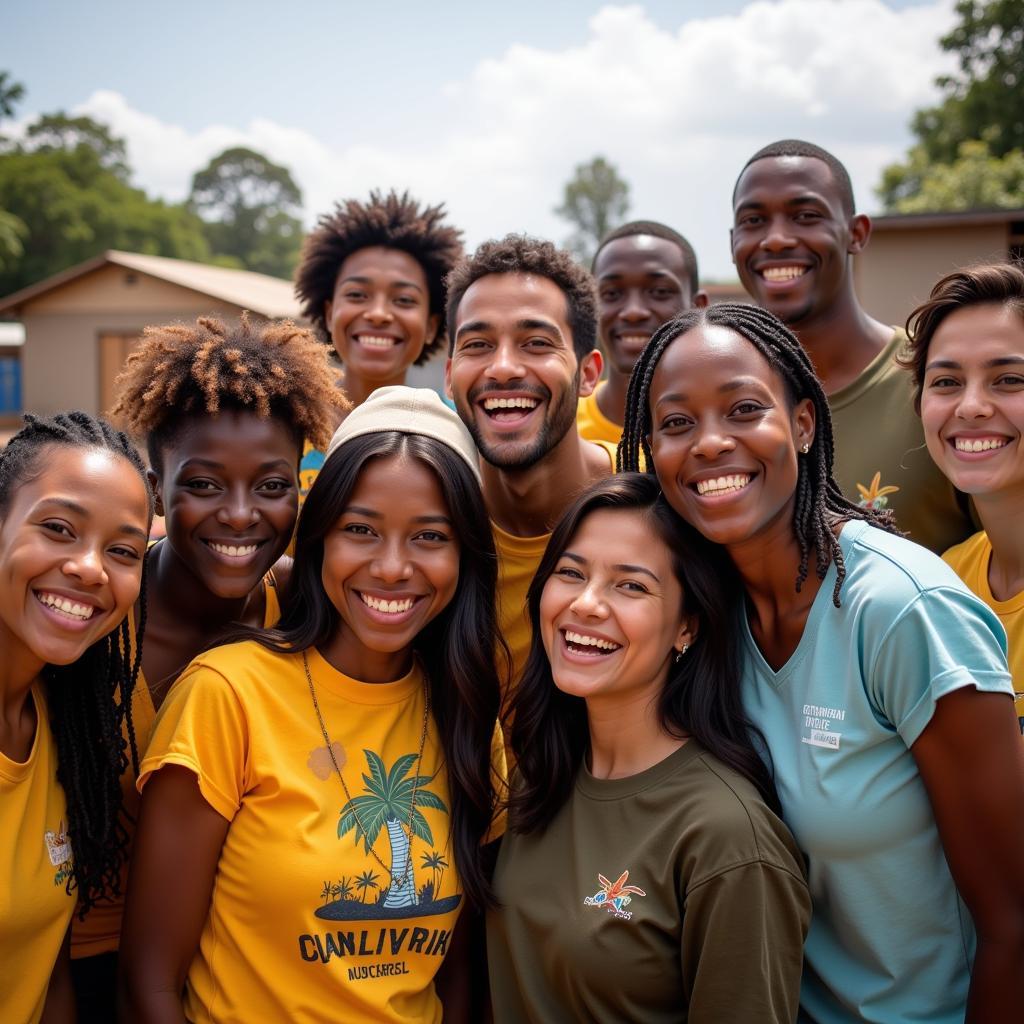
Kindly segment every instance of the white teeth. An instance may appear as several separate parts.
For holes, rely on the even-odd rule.
[[[761,274],[764,279],[771,282],[781,282],[790,281],[803,276],[807,268],[800,266],[770,266],[762,269]]]
[[[36,593],[41,603],[79,620],[86,620],[92,617],[96,609],[92,606],[75,602],[52,593]]]
[[[565,640],[578,646],[592,646],[602,650],[613,651],[619,649],[622,645],[592,636],[581,634],[568,630],[564,630]]]
[[[396,339],[386,336],[358,335],[357,338],[359,344],[370,347],[385,348],[393,347],[397,343]]]
[[[414,598],[407,598],[400,601],[396,600],[387,601],[378,599],[364,593],[360,593],[361,600],[369,607],[380,612],[391,614],[398,614],[408,611],[412,606],[414,602]]]
[[[485,399],[484,403],[484,407],[486,411],[509,408],[510,409],[519,408],[528,410],[532,410],[539,404],[539,400],[525,397],[515,397],[511,398],[493,398]]]
[[[625,345],[634,346],[646,345],[650,337],[649,335],[621,335],[620,339]]]
[[[738,491],[747,485],[752,478],[750,474],[736,474],[698,482],[696,486],[699,495],[716,495]]]
[[[1008,444],[1008,440],[1004,438],[994,439],[970,439],[958,437],[954,439],[956,450],[967,452],[979,452],[1002,448]]]
[[[225,545],[210,541],[208,543],[211,548],[218,553],[231,557],[246,557],[252,554],[258,550],[258,544],[235,546]]]

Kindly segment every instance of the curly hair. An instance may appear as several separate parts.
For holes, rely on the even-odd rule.
[[[77,890],[80,917],[96,902],[120,893],[121,867],[127,856],[128,836],[123,819],[121,776],[130,764],[137,773],[139,759],[131,710],[132,694],[140,672],[141,637],[145,626],[145,563],[143,559],[140,599],[142,611],[132,638],[127,618],[69,665],[46,665],[42,673],[57,756],[57,778],[66,795],[68,832],[73,854],[73,870],[67,884],[68,891]],[[6,513],[17,487],[35,472],[46,450],[55,446],[106,450],[125,459],[144,482],[150,520],[153,513],[153,498],[139,454],[126,435],[84,412],[68,412],[46,419],[25,415],[25,425],[0,453],[0,516]]]
[[[316,227],[305,239],[295,281],[295,292],[301,303],[303,315],[328,339],[330,334],[324,313],[324,305],[333,298],[336,281],[343,262],[357,250],[377,246],[405,251],[419,263],[427,279],[429,299],[428,315],[436,314],[443,321],[446,276],[463,254],[462,234],[458,229],[444,224],[446,213],[444,205],[422,206],[405,191],[400,195],[392,190],[386,196],[375,190],[370,193],[369,202],[350,199],[336,205],[335,212],[321,216]],[[446,343],[441,329],[414,362],[421,364]]]
[[[747,161],[738,176],[733,191],[733,206],[735,203],[739,182],[746,170],[755,162],[763,159],[789,157],[801,157],[819,160],[827,165],[837,187],[843,212],[847,216],[853,216],[855,209],[854,193],[849,173],[843,164],[830,152],[815,144],[801,140],[785,139],[764,146]]]
[[[605,246],[616,240],[643,235],[656,237],[668,241],[676,246],[681,251],[687,272],[692,294],[696,294],[699,289],[699,273],[697,256],[690,242],[681,234],[663,223],[646,220],[639,220],[626,223],[608,232],[601,240],[592,260],[591,271],[595,273],[598,256]]]
[[[840,593],[846,574],[844,559],[833,527],[846,521],[861,520],[898,535],[891,511],[858,507],[845,498],[833,476],[834,442],[832,419],[826,396],[809,358],[793,333],[772,313],[752,305],[725,303],[689,310],[663,325],[651,338],[636,364],[627,390],[624,433],[618,447],[618,471],[656,471],[650,440],[652,425],[650,406],[651,383],[659,361],[670,344],[689,330],[706,326],[722,326],[736,332],[752,344],[784,384],[791,407],[807,398],[814,408],[815,432],[807,454],[799,458],[792,527],[801,554],[795,586],[798,592],[809,575],[811,554],[815,557],[817,579],[823,580],[831,563],[835,562],[837,573],[832,602],[840,607]]]
[[[336,423],[337,412],[350,406],[337,384],[325,350],[313,333],[288,321],[263,321],[244,313],[236,323],[203,316],[194,323],[146,327],[140,347],[130,355],[116,382],[117,399],[110,414],[136,436],[145,436],[150,463],[159,473],[163,448],[193,416],[216,415],[222,410],[251,411],[260,417],[280,419],[291,428],[300,451],[305,438],[321,449],[328,443]]]
[[[919,412],[929,346],[938,328],[949,315],[963,308],[985,304],[1009,307],[1024,319],[1024,266],[1013,261],[978,265],[960,269],[943,277],[934,286],[927,301],[917,307],[909,316],[906,325],[909,342],[907,349],[896,360],[911,372],[915,394],[915,407]]]
[[[482,277],[495,274],[529,274],[547,278],[555,283],[565,295],[567,304],[567,317],[572,333],[576,356],[580,360],[597,346],[597,305],[595,285],[591,274],[578,263],[568,251],[556,248],[551,242],[520,234],[508,234],[504,239],[487,241],[481,245],[472,256],[459,262],[448,276],[447,324],[450,354],[453,346],[455,320],[459,305],[470,286]]]

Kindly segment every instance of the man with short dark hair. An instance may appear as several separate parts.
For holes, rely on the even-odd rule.
[[[447,315],[449,342],[446,387],[481,454],[483,491],[493,526],[499,561],[499,621],[513,657],[512,683],[520,678],[532,637],[526,610],[526,594],[552,529],[575,494],[614,469],[615,445],[582,441],[576,430],[577,399],[591,393],[601,373],[602,359],[597,349],[594,287],[590,275],[566,252],[545,241],[511,234],[502,240],[484,243],[471,257],[459,263],[449,275]]]
[[[851,258],[866,247],[872,226],[867,216],[855,213],[852,185],[845,167],[823,148],[798,140],[784,140],[762,148],[747,162],[736,183],[733,198],[732,254],[741,282],[756,302],[786,322],[810,357],[828,395],[835,429],[835,475],[845,495],[855,501],[894,510],[898,524],[912,539],[940,553],[974,532],[965,504],[928,456],[919,419],[914,410],[909,376],[895,361],[907,338],[902,328],[887,326],[872,318],[862,307],[855,292]]]
[[[576,421],[581,438],[599,440],[617,444],[622,434],[626,395],[633,365],[654,332],[663,324],[688,308],[707,305],[707,295],[699,289],[697,257],[688,240],[668,226],[652,221],[632,221],[608,233],[599,244],[592,267],[598,290],[598,321],[600,338],[608,363],[607,380],[600,383],[589,396],[581,397]]]

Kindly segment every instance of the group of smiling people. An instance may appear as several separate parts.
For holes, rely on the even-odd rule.
[[[6,1022],[577,1022],[981,1022],[1018,1020],[1024,955],[1024,745],[1014,702],[1024,671],[1024,269],[1007,261],[951,272],[901,330],[873,321],[854,294],[850,261],[871,237],[841,164],[820,147],[788,139],[755,153],[736,181],[732,243],[737,270],[755,305],[707,305],[692,248],[678,232],[649,220],[621,226],[600,244],[591,273],[550,243],[515,234],[466,254],[442,210],[393,193],[342,203],[307,238],[295,286],[313,330],[246,317],[149,328],[120,376],[111,424],[80,413],[30,418],[0,455],[0,831],[0,1018]],[[445,396],[405,386],[407,370],[446,346]],[[164,517],[165,537],[150,542],[153,514]]]

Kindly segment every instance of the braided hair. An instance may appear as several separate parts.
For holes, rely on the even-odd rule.
[[[76,662],[67,666],[46,665],[42,673],[57,754],[57,778],[66,795],[68,831],[73,853],[73,870],[67,884],[68,892],[77,889],[81,916],[99,899],[119,892],[121,867],[127,852],[127,833],[121,817],[122,801],[120,778],[130,763],[138,772],[138,754],[130,703],[141,665],[141,638],[145,625],[145,570],[143,566],[140,615],[134,638],[130,634],[128,619],[86,650]],[[45,449],[55,446],[104,449],[125,458],[145,483],[150,519],[154,508],[143,461],[125,434],[83,412],[68,412],[45,419],[26,414],[25,424],[0,454],[0,517],[6,515],[17,487],[35,471]]]
[[[636,363],[627,392],[624,431],[618,449],[618,470],[639,471],[645,458],[649,473],[656,470],[649,439],[652,427],[650,411],[650,387],[657,365],[668,346],[684,333],[701,326],[721,326],[740,334],[756,348],[784,383],[791,406],[805,399],[811,400],[815,416],[815,434],[807,454],[798,460],[798,477],[795,495],[793,527],[800,555],[796,586],[798,592],[808,577],[811,552],[815,554],[817,577],[823,580],[832,561],[836,564],[837,574],[832,603],[840,607],[840,591],[847,572],[834,527],[850,520],[864,520],[888,532],[898,533],[890,510],[876,510],[855,505],[843,495],[833,476],[834,444],[832,421],[825,393],[810,361],[794,334],[772,313],[753,305],[725,303],[686,311],[658,329]]]

